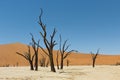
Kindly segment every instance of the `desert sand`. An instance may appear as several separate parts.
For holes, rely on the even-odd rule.
[[[52,72],[50,72],[50,68],[49,67],[47,68],[39,67],[39,71],[31,71],[30,72],[29,67],[0,67],[0,80],[120,80],[120,66],[97,66],[94,68],[93,68],[90,66],[71,66],[67,67],[64,67],[64,70],[57,70],[57,72],[56,73]]]

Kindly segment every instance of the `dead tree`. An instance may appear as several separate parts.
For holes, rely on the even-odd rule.
[[[45,67],[45,64],[46,58],[42,58],[41,60],[40,58],[40,65],[41,67]]]
[[[22,54],[18,52],[15,53],[21,56],[27,60],[29,62],[30,66],[30,70],[34,70],[33,63],[34,58],[35,54],[33,55],[31,55],[30,46],[28,44],[28,52],[26,52],[23,54]]]
[[[59,57],[59,51],[58,49],[56,57],[57,69],[59,69],[59,59],[58,61]]]
[[[72,52],[78,52],[75,50],[71,50],[67,52],[68,49],[70,45],[66,45],[68,40],[67,40],[62,44],[64,45],[61,45],[62,39],[61,38],[61,34],[60,36],[60,48],[61,60],[61,64],[60,62],[61,66],[60,64],[60,69],[63,69],[63,65],[64,59],[68,57]]]
[[[30,34],[32,37],[32,43],[31,44],[34,51],[35,57],[35,70],[38,71],[38,56],[39,46],[39,42],[40,42],[39,40],[36,45],[36,42],[32,34],[30,32]],[[38,45],[37,46],[37,44],[38,44]]]
[[[92,62],[92,66],[94,69],[95,65],[96,59],[99,53],[99,48],[96,53],[97,54],[95,54],[91,52]]]
[[[43,34],[41,31],[40,34],[42,36],[44,43],[45,46],[47,50],[46,52],[43,48],[43,47],[40,46],[40,47],[42,50],[49,58],[51,69],[52,72],[56,72],[54,65],[53,56],[53,49],[56,44],[57,44],[55,40],[54,39],[56,33],[56,29],[54,27],[54,30],[52,34],[50,36],[50,42],[49,39],[47,37],[46,25],[44,24],[43,23],[41,19],[43,11],[42,10],[41,8],[41,13],[39,17],[39,22],[38,22],[41,28],[42,28]]]
[[[19,65],[18,61],[16,64],[17,68]]]
[[[69,62],[70,62],[67,58],[66,64],[67,62],[67,68],[69,66]]]
[[[42,57],[40,60],[40,65],[41,67],[45,67],[46,66],[45,61],[46,63],[46,57],[44,57],[41,53]]]
[[[48,59],[45,66],[48,67],[49,65],[49,61]]]

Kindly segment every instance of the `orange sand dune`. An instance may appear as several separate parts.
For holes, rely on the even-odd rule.
[[[27,45],[19,43],[13,43],[15,44],[10,44],[0,45],[0,66],[3,66],[9,64],[10,66],[14,66],[18,64],[20,66],[24,66],[28,65],[28,62],[22,57],[16,54],[16,52],[18,52],[22,53],[27,52]],[[70,62],[70,65],[91,65],[92,61],[91,59],[91,55],[90,54],[78,53],[73,53],[67,58]],[[96,61],[96,64],[103,65],[112,65],[118,63],[116,62],[120,62],[120,55],[98,55],[98,57]],[[39,51],[39,59],[41,59],[41,55],[42,53],[45,57],[46,56],[40,49]],[[56,51],[54,51],[54,60],[56,64]],[[65,59],[64,64],[66,64],[66,60]]]

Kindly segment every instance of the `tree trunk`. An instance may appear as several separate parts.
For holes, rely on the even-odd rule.
[[[54,65],[53,56],[51,53],[49,56],[50,61],[51,69],[52,72],[56,72]]]
[[[93,69],[95,66],[95,59],[93,59]]]
[[[56,63],[57,61],[57,69],[59,69],[59,61],[58,60],[59,56],[57,52]]]
[[[38,55],[39,54],[35,53],[36,54],[35,61],[35,71],[38,71]]]
[[[59,64],[57,60],[57,69],[59,69]]]
[[[63,69],[63,54],[61,54],[61,68],[59,69]]]
[[[33,64],[31,60],[29,63],[30,65],[30,70],[34,70]]]

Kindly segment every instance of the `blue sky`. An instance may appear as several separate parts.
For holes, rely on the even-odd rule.
[[[55,38],[58,42],[59,34],[63,35],[62,36],[63,40],[69,39],[68,44],[71,44],[70,49],[75,49],[81,52],[89,53],[91,51],[95,52],[99,47],[100,49],[100,53],[111,54],[120,54],[120,4],[119,6],[120,2],[119,0],[0,0],[0,44],[4,44],[11,43],[20,42],[25,44],[29,44],[31,37],[29,34],[30,32],[34,35],[36,40],[40,39],[41,40],[42,40],[38,32],[42,30],[39,26],[38,21],[38,17],[40,13],[40,8],[42,8],[44,12],[43,16],[42,17],[43,21],[46,25],[49,33],[55,28],[57,29],[57,33]]]

